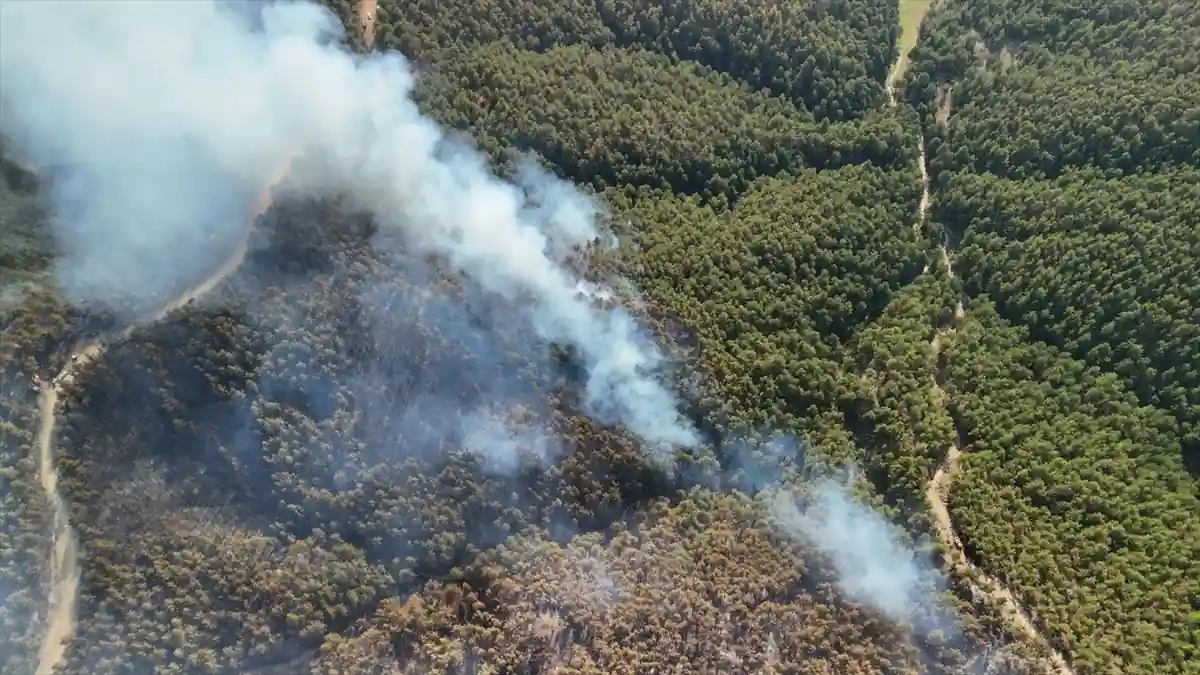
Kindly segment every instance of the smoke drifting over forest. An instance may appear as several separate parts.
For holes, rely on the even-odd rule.
[[[795,499],[783,492],[776,494],[771,503],[771,509],[781,528],[790,535],[805,539],[829,556],[839,574],[839,582],[846,594],[898,621],[934,621],[926,629],[941,628],[955,635],[958,631],[939,619],[937,609],[930,605],[931,598],[921,596],[924,578],[942,584],[940,576],[921,564],[896,538],[894,530],[888,522],[852,496],[850,485],[824,477],[816,482],[808,509],[800,510]]]
[[[531,327],[543,341],[571,345],[586,367],[585,411],[601,422],[623,424],[661,460],[675,448],[699,445],[699,435],[679,413],[676,397],[656,372],[664,357],[625,311],[595,309],[582,281],[557,260],[569,248],[595,239],[601,207],[568,184],[529,167],[511,184],[492,176],[480,155],[451,141],[412,101],[413,76],[398,54],[355,56],[336,46],[342,29],[326,10],[304,3],[247,7],[194,1],[162,3],[4,3],[0,31],[1,129],[22,156],[52,174],[60,258],[55,274],[63,292],[75,302],[145,307],[163,301],[164,290],[195,281],[218,261],[196,252],[212,240],[230,247],[243,233],[251,202],[278,168],[300,154],[321,168],[293,175],[293,186],[309,195],[344,192],[414,249],[435,254],[487,290],[524,307]],[[824,485],[813,516],[783,508],[785,527],[825,551],[839,568],[849,593],[897,618],[907,618],[919,569],[888,537],[888,523],[852,500],[844,487]],[[491,453],[494,467],[512,467],[516,441],[496,442],[504,431],[467,413],[470,450]],[[538,437],[518,441],[544,455],[548,441]]]
[[[598,312],[576,291],[577,280],[549,254],[595,237],[596,207],[580,193],[535,170],[522,172],[518,186],[495,179],[477,154],[448,141],[438,126],[421,115],[410,96],[414,78],[397,53],[358,59],[334,45],[342,29],[328,11],[306,3],[262,6],[259,18],[242,7],[190,1],[186,3],[25,3],[5,6],[3,29],[4,132],[38,168],[63,167],[54,186],[63,255],[56,278],[72,300],[144,305],[178,284],[180,275],[195,277],[200,261],[193,246],[213,235],[227,240],[237,235],[253,198],[278,168],[298,153],[319,159],[324,170],[304,173],[297,187],[309,193],[347,189],[387,227],[402,229],[409,245],[441,255],[457,270],[496,294],[524,301],[539,337],[573,345],[588,366],[587,408],[606,422],[621,422],[652,447],[693,445],[697,435],[676,413],[675,397],[652,376],[661,357],[624,312]]]

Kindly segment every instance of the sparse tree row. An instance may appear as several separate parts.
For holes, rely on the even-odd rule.
[[[0,402],[0,672],[33,672],[43,624],[38,618],[46,616],[48,594],[43,583],[50,539],[51,513],[44,500],[38,476],[36,444],[37,407],[28,394],[28,384],[20,378],[4,378],[3,398]]]
[[[866,446],[862,463],[867,475],[887,504],[907,519],[909,528],[915,532],[929,532],[929,519],[925,499],[925,488],[948,447],[955,441],[955,428],[945,408],[932,394],[937,365],[928,347],[936,331],[952,323],[955,288],[940,265],[897,292],[879,318],[861,328],[846,351],[843,372],[848,373],[847,390],[843,403],[850,427],[868,435],[858,440]]]
[[[950,350],[950,406],[970,444],[950,504],[968,547],[986,569],[1007,580],[1080,673],[1189,674],[1200,672],[1200,615],[1196,615],[1200,521],[1196,472],[1200,462],[1200,273],[1195,262],[1200,256],[1200,67],[1200,20],[1190,2],[1023,3],[1010,0],[947,3],[926,22],[904,95],[920,113],[935,183],[933,219],[953,233],[956,269],[974,300]]]
[[[54,246],[47,228],[42,226],[46,217],[46,206],[36,197],[37,178],[4,155],[4,144],[0,138],[0,276],[0,283],[6,284],[0,301],[11,303],[20,292],[19,282],[34,279],[46,270],[52,261]]]

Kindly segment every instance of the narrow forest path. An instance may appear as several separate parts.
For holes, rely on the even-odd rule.
[[[889,105],[894,107],[900,104],[896,85],[902,78],[907,69],[909,53],[915,48],[919,34],[920,25],[932,5],[932,0],[899,0],[900,32],[898,43],[899,55],[889,71],[885,84]],[[923,136],[918,136],[918,167],[922,184],[922,188],[917,217],[914,223],[914,229],[919,231],[925,220],[931,201],[931,194],[926,162]]]
[[[68,644],[75,632],[80,574],[77,536],[70,523],[69,511],[58,488],[58,478],[54,455],[54,441],[58,399],[65,387],[73,383],[77,369],[102,355],[105,345],[98,341],[77,348],[61,371],[40,394],[40,424],[38,436],[39,476],[53,515],[52,543],[49,570],[49,611],[35,675],[50,675],[63,658]],[[238,268],[244,259],[249,236],[242,238],[238,246],[219,268],[203,281],[168,302],[143,321],[134,322],[123,331],[118,339],[124,339],[143,323],[158,321],[171,312],[208,293]],[[249,224],[266,212],[272,201],[272,189],[283,179],[291,165],[291,158],[281,164],[259,195],[249,219]],[[373,45],[377,0],[359,0],[358,11],[363,40],[369,49]]]
[[[41,423],[38,436],[39,472],[43,488],[51,505],[53,516],[52,543],[50,555],[50,587],[48,615],[43,641],[40,647],[36,675],[49,675],[62,657],[67,643],[74,632],[79,573],[77,557],[77,538],[70,524],[67,508],[58,490],[52,447],[59,383],[44,389],[40,396]]]
[[[65,366],[40,395],[41,423],[38,436],[39,471],[42,484],[53,513],[53,540],[51,553],[49,614],[39,656],[36,675],[50,675],[65,653],[66,647],[75,630],[80,575],[77,537],[69,522],[69,510],[59,491],[53,444],[57,415],[57,401],[65,388],[73,385],[77,370],[103,355],[105,345],[97,340],[75,350]],[[133,322],[118,335],[117,340],[125,339],[140,325],[160,320],[171,312],[208,293],[239,267],[246,253],[247,241],[245,236],[223,264],[206,279],[165,304],[144,320]],[[249,220],[251,222],[266,211],[271,202],[271,189],[283,176],[289,163],[285,163],[259,196]]]
[[[1074,671],[1060,652],[1054,649],[1015,594],[998,579],[986,573],[970,560],[955,529],[948,505],[950,485],[958,466],[962,451],[959,442],[954,442],[948,448],[945,456],[932,477],[926,489],[926,497],[931,509],[936,535],[943,545],[945,568],[956,570],[971,586],[974,594],[985,595],[998,605],[1005,621],[1023,633],[1047,654],[1049,671],[1056,675],[1074,675]],[[950,328],[935,334],[930,343],[931,358],[934,365],[933,395],[939,405],[947,405],[947,396],[943,388],[944,374],[940,373],[938,365],[943,337],[955,330]],[[953,280],[954,272],[945,245],[942,246],[942,258],[948,274]],[[960,298],[956,304],[954,315],[956,322],[964,316],[963,302]]]
[[[902,77],[907,68],[909,61],[909,55],[916,45],[918,40],[921,23],[933,4],[933,0],[899,0],[899,25],[900,33],[897,46],[899,51],[897,59],[890,69],[886,82],[886,88],[889,99],[893,104],[896,102],[895,85]]]
[[[926,495],[932,514],[936,534],[943,547],[945,568],[956,570],[971,586],[974,593],[989,597],[1000,606],[1004,620],[1026,635],[1049,655],[1049,670],[1055,675],[1076,675],[1060,652],[1056,651],[1036,625],[1015,594],[999,580],[982,571],[967,555],[955,529],[948,505],[950,485],[962,454],[959,442],[951,444],[927,486]],[[900,31],[899,56],[889,72],[886,85],[890,106],[899,105],[899,97],[896,86],[903,76],[908,64],[908,55],[916,45],[921,23],[933,4],[932,0],[900,0]],[[918,165],[922,188],[914,229],[919,231],[924,226],[932,200],[924,139],[918,136]],[[948,402],[943,385],[945,375],[938,370],[942,339],[955,330],[951,327],[935,333],[929,345],[933,373],[932,394],[939,405],[945,407]],[[947,276],[952,281],[956,280],[948,237],[944,237],[938,251]],[[953,316],[955,324],[966,316],[962,296],[956,300]]]
[[[357,15],[362,38],[366,48],[371,49],[374,45],[375,37],[376,17],[378,9],[378,0],[360,0],[357,6]]]

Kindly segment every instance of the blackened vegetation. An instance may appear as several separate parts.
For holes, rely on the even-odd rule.
[[[113,325],[113,316],[72,307],[42,284],[52,258],[54,246],[47,212],[37,179],[8,156],[0,138],[0,296],[0,672],[32,671],[49,596],[44,584],[53,518],[38,476],[37,430],[40,423],[37,394],[31,387],[35,374],[47,380],[65,364],[63,345],[77,345]]]
[[[894,54],[896,2],[576,2],[380,0],[376,44],[401,48],[420,63],[420,105],[497,161],[536,150],[555,172],[604,195],[623,247],[572,252],[569,264],[628,304],[671,356],[663,370],[706,443],[682,453],[671,474],[654,469],[630,437],[578,414],[584,369],[569,348],[533,340],[520,307],[500,302],[338,200],[281,200],[254,228],[245,265],[217,292],[119,341],[113,319],[79,310],[32,283],[52,259],[41,233],[0,251],[0,263],[34,273],[4,288],[1,409],[0,672],[31,672],[48,594],[42,587],[49,522],[32,449],[39,419],[28,376],[57,372],[73,349],[97,330],[112,345],[63,400],[59,466],[84,548],[80,624],[62,671],[79,674],[507,673],[1030,673],[1028,651],[1010,640],[989,602],[958,577],[944,598],[960,608],[961,637],[893,624],[840,596],[827,562],[779,533],[750,495],[782,479],[802,489],[808,472],[858,464],[873,504],[921,540],[930,531],[925,487],[956,434],[965,453],[949,502],[969,556],[1016,591],[1079,672],[1187,673],[1196,653],[1196,490],[1176,459],[1194,446],[1194,300],[1195,124],[1195,23],[1184,2],[1131,3],[1084,13],[1066,3],[938,3],[903,87],[910,106],[883,107],[883,79]],[[935,184],[932,215],[918,224],[917,133],[923,130]],[[20,175],[0,199],[0,214],[43,218]],[[948,228],[960,283],[946,275],[938,249]],[[330,0],[340,18],[353,24],[354,2]],[[929,346],[937,331],[949,329],[936,364]],[[967,319],[954,320],[954,302],[967,291]],[[623,278],[641,291],[637,303],[621,295]]]
[[[106,660],[144,668],[161,661],[163,655],[127,649],[129,644],[176,645],[179,664],[209,653],[225,668],[247,667],[312,646],[369,607],[373,598],[467,567],[476,555],[531,525],[566,539],[582,531],[599,530],[646,500],[674,492],[673,482],[644,465],[637,444],[618,429],[600,429],[576,410],[579,368],[534,339],[520,312],[461,279],[451,279],[422,256],[372,245],[375,225],[359,214],[344,214],[335,202],[285,202],[260,219],[245,267],[212,300],[204,299],[116,344],[78,376],[85,382],[66,398],[59,432],[65,488],[88,556],[81,609],[81,633],[70,653],[71,667],[91,672]],[[487,455],[505,450],[466,447],[464,435],[485,418],[510,429],[518,463],[496,469]],[[244,604],[272,574],[284,574],[276,583],[330,589],[332,607],[297,593],[292,603]],[[284,570],[244,570],[247,554],[214,553],[184,566],[198,548],[238,540]],[[296,546],[340,560],[341,569],[291,563]],[[186,621],[174,637],[161,635],[162,611]],[[184,557],[174,562],[154,559],[157,550]],[[121,639],[106,631],[123,625]]]
[[[749,619],[743,631],[772,630],[797,658],[807,658],[796,641],[824,645],[834,663],[936,663],[932,672],[952,672],[970,659],[962,645],[921,634],[919,651],[895,628],[837,597],[832,569],[773,535],[761,512],[746,497],[721,497],[721,515],[692,515],[711,490],[753,492],[803,476],[808,445],[779,435],[751,441],[750,427],[723,404],[697,368],[701,339],[669,310],[639,310],[670,356],[670,373],[693,373],[678,382],[689,415],[712,444],[684,455],[670,472],[647,462],[644,449],[620,429],[598,426],[577,408],[585,373],[568,348],[537,342],[522,312],[412,250],[369,219],[332,200],[283,201],[256,223],[246,263],[218,292],[109,346],[102,359],[82,369],[64,401],[58,435],[64,488],[85,553],[79,634],[68,651],[68,672],[273,672],[286,665],[329,673],[347,639],[365,649],[378,631],[391,632],[378,666],[398,659],[411,669],[441,663],[428,639],[450,634],[464,650],[462,663],[490,663],[515,645],[486,647],[471,632],[526,620],[529,610],[511,587],[541,555],[561,555],[526,543],[530,535],[568,556],[591,535],[618,548],[648,547],[646,562],[671,571],[652,585],[695,573],[650,561],[670,530],[705,539],[703,526],[750,527],[729,553],[770,546],[790,562],[750,561],[743,573],[759,579],[771,565],[789,565],[790,582],[753,602],[794,602],[846,642],[827,644],[826,633],[783,633],[796,619]],[[534,612],[569,622],[574,640],[589,640],[603,616],[571,618],[564,600],[548,596],[533,603]],[[392,625],[395,603],[436,602],[449,603],[413,624]],[[560,636],[554,646],[530,648],[520,672],[541,672],[569,645]],[[847,616],[875,635],[866,653],[847,649],[860,640]],[[639,598],[615,587],[601,594],[620,605]],[[598,664],[612,662],[603,644],[588,642]],[[580,268],[605,256],[584,251],[573,256]]]

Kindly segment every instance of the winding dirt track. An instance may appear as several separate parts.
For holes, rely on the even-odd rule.
[[[957,442],[950,445],[945,456],[928,485],[926,496],[932,512],[934,525],[938,538],[943,544],[945,567],[955,569],[971,586],[974,594],[987,596],[999,605],[1005,621],[1023,633],[1047,654],[1049,671],[1058,675],[1074,675],[1074,671],[1061,653],[1052,647],[1015,594],[998,579],[981,570],[966,554],[961,540],[954,528],[948,505],[950,483],[957,468],[962,451]],[[930,349],[935,371],[932,393],[939,404],[945,405],[947,398],[936,371],[943,336],[951,330],[937,333],[930,342]],[[953,271],[945,247],[942,247],[943,264],[953,279]],[[964,314],[962,301],[958,300],[955,310],[955,320],[961,319]]]
[[[358,8],[357,15],[363,41],[368,49],[374,46],[375,38],[375,32],[377,9],[377,0],[361,0],[358,4]]]
[[[59,491],[53,446],[58,398],[64,387],[73,383],[77,369],[103,354],[104,345],[98,341],[78,348],[50,386],[45,387],[40,396],[41,422],[38,435],[39,473],[44,490],[53,512],[53,533],[49,574],[49,611],[35,675],[50,675],[60,662],[76,627],[78,590],[80,577],[77,536],[70,524],[69,511]],[[124,330],[118,339],[128,337],[140,324],[159,320],[171,312],[208,293],[240,266],[246,252],[247,239],[243,238],[238,247],[221,266],[205,280],[167,303],[146,319],[132,324]],[[272,196],[272,189],[286,174],[291,164],[291,159],[281,164],[259,195],[249,219],[250,224],[270,207]],[[359,0],[358,11],[363,38],[368,48],[373,45],[377,0]]]
[[[57,489],[57,473],[54,468],[52,446],[59,384],[45,389],[40,397],[41,424],[38,437],[40,478],[53,512],[53,525],[50,564],[50,597],[46,629],[39,653],[37,675],[48,675],[58,663],[75,628],[75,612],[79,575],[77,560],[77,538],[70,525],[68,511]]]
[[[53,446],[57,401],[64,388],[73,384],[76,371],[103,354],[105,344],[94,342],[77,349],[61,372],[55,377],[52,385],[45,387],[40,397],[41,421],[38,438],[40,479],[53,511],[53,542],[50,567],[50,607],[36,675],[50,675],[64,654],[67,644],[75,632],[79,576],[77,537],[69,522],[69,511],[59,491]],[[244,257],[247,241],[243,238],[238,247],[211,276],[164,305],[143,321],[134,322],[118,336],[118,340],[128,337],[141,323],[158,321],[171,312],[208,293],[239,267]],[[250,218],[250,222],[266,211],[271,202],[271,188],[286,174],[286,162],[259,196]]]
[[[1023,633],[1049,655],[1047,666],[1054,675],[1076,675],[1063,655],[1052,647],[1015,594],[999,580],[987,574],[970,560],[954,527],[948,504],[950,484],[963,452],[957,442],[950,445],[945,456],[927,486],[926,495],[933,517],[935,531],[943,546],[945,568],[956,570],[971,586],[975,594],[988,597],[1000,606],[1004,620]],[[907,54],[915,42],[915,37],[908,31],[915,31],[932,4],[927,0],[901,0],[902,23],[905,23],[904,11],[907,4],[923,3],[915,26],[902,26],[901,53],[889,73],[886,83],[890,106],[898,105],[896,84],[901,79],[908,64]],[[914,230],[924,225],[931,203],[931,193],[924,141],[922,136],[919,142],[918,166],[922,184],[922,191]],[[932,396],[944,407],[948,400],[937,371],[942,338],[954,331],[953,327],[934,334],[929,347],[934,371]],[[941,260],[949,279],[955,278],[948,245],[944,242],[940,247]],[[953,317],[956,323],[966,315],[961,296],[956,303]],[[906,19],[910,22],[916,17],[910,16]]]

